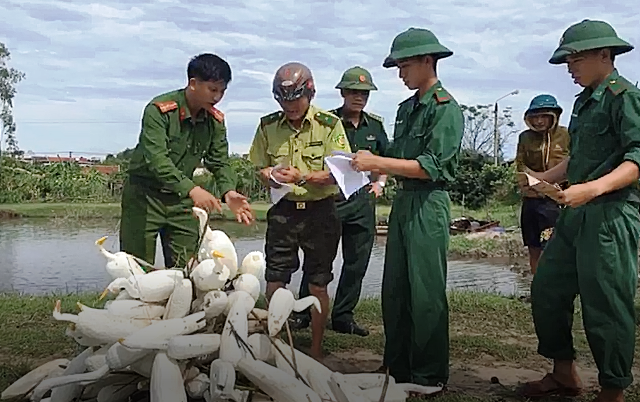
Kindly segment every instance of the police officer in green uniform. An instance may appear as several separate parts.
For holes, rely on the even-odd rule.
[[[598,379],[601,389],[596,401],[624,401],[623,391],[631,384],[636,330],[634,302],[638,277],[638,244],[640,232],[640,198],[637,187],[640,161],[640,90],[620,74],[614,66],[614,58],[633,49],[632,45],[621,39],[607,22],[592,20],[584,20],[567,28],[550,60],[551,64],[566,64],[574,82],[584,88],[575,101],[569,126],[571,145],[569,157],[560,165],[536,177],[552,182],[558,182],[566,178],[570,186],[560,194],[561,202],[566,205],[559,217],[552,236],[542,254],[532,285],[532,313],[539,342],[538,351],[542,356],[554,360],[554,370],[539,380],[527,384],[519,390],[525,397],[540,397],[559,394],[574,395],[581,393],[582,383],[577,373],[571,332],[575,297],[580,294],[585,333],[599,372]]]
[[[334,198],[339,190],[323,159],[334,151],[350,152],[343,125],[338,117],[311,104],[316,91],[312,74],[305,65],[298,63],[288,63],[278,68],[273,81],[273,95],[283,110],[262,117],[250,149],[249,158],[260,171],[261,178],[272,187],[280,187],[280,183],[290,184],[293,189],[268,210],[265,251],[266,263],[265,277],[267,284],[266,296],[269,301],[274,291],[287,285],[300,264],[298,254],[300,247],[304,253],[303,273],[307,276],[309,293],[319,299],[322,311],[312,310],[312,336],[311,357],[322,360],[322,341],[329,305],[327,286],[333,279],[332,268],[340,238],[340,223],[337,213]]]
[[[184,266],[195,253],[199,238],[198,224],[191,211],[193,205],[209,211],[216,209],[221,212],[221,202],[208,191],[194,184],[193,173],[200,161],[214,175],[220,196],[239,220],[249,224],[254,218],[245,196],[236,192],[236,176],[229,163],[228,146],[224,116],[215,106],[222,98],[231,79],[231,70],[227,62],[214,54],[201,54],[190,60],[187,70],[188,82],[187,87],[160,95],[151,100],[144,108],[139,142],[133,152],[124,185],[121,203],[120,249],[153,264],[155,258],[157,234],[162,233],[166,267]]]
[[[382,65],[387,68],[397,66],[403,83],[416,93],[400,104],[397,112],[393,140],[382,158],[362,149],[356,153],[352,164],[358,171],[372,171],[396,176],[398,187],[389,219],[382,288],[382,306],[385,336],[384,365],[398,382],[410,382],[428,386],[447,383],[449,376],[449,348],[448,307],[446,289],[450,215],[450,198],[444,187],[453,180],[458,163],[463,133],[463,116],[460,105],[443,86],[437,76],[436,62],[454,53],[441,44],[434,34],[427,29],[411,28],[397,35],[391,46],[391,52]]]
[[[556,98],[548,94],[542,94],[533,98],[524,116],[525,123],[529,127],[519,135],[515,160],[516,168],[519,172],[525,171],[525,167],[536,172],[542,172],[546,171],[562,162],[568,156],[569,148],[569,137],[567,128],[558,123],[563,110],[558,104]],[[521,228],[524,245],[528,248],[531,272],[535,274],[538,261],[547,239],[548,234],[552,231],[560,211],[560,205],[553,200],[528,187],[528,181],[525,175],[519,175],[519,184],[522,196],[521,217]]]
[[[358,302],[361,292],[362,284],[368,265],[375,238],[375,197],[381,196],[387,177],[381,174],[371,185],[364,187],[346,200],[342,192],[338,193],[336,200],[338,213],[342,223],[342,244],[343,264],[331,316],[331,327],[336,332],[368,336],[368,330],[359,326],[354,320],[353,311]],[[377,90],[370,73],[358,65],[345,71],[340,81],[336,86],[344,100],[343,105],[330,112],[341,118],[352,151],[363,149],[368,150],[375,154],[382,154],[389,143],[384,127],[382,117],[364,111],[371,91]],[[292,327],[299,329],[308,326],[310,318],[308,311],[292,315]],[[300,287],[300,298],[308,295],[307,277],[303,276]]]

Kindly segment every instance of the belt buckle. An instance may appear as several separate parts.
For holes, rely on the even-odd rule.
[[[306,209],[306,203],[304,202],[296,202],[296,209],[298,210],[302,210]]]
[[[397,184],[397,188],[399,189],[403,189],[403,181],[399,181]]]

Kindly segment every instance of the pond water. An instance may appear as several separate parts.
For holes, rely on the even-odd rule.
[[[102,291],[111,280],[105,270],[106,259],[100,254],[94,243],[100,237],[109,235],[104,247],[113,252],[118,251],[117,220],[95,220],[81,221],[42,219],[18,219],[0,221],[0,291],[13,291],[32,294],[94,290]],[[508,295],[527,293],[531,278],[521,261],[515,265],[513,260],[450,260],[449,265],[448,288],[492,291]],[[248,253],[255,250],[264,251],[264,222],[248,228],[233,222],[211,221],[211,229],[221,229],[229,235],[237,249],[239,261]],[[380,292],[386,237],[377,236],[368,269],[364,279],[362,296],[376,296]],[[334,296],[341,268],[342,256],[341,249],[334,263],[335,280],[329,285],[329,295]],[[301,277],[301,270],[293,276],[289,289],[297,291]],[[164,262],[158,241],[155,266],[162,267]],[[262,279],[263,291],[265,285]]]

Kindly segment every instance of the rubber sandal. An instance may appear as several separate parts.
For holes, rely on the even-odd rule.
[[[540,380],[526,383],[518,389],[517,394],[522,397],[533,399],[534,398],[542,398],[551,396],[572,397],[576,397],[582,395],[582,388],[567,387],[557,381],[550,372]],[[556,386],[548,389],[544,389],[544,382],[551,382]]]

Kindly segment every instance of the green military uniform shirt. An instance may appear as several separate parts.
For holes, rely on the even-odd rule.
[[[254,165],[260,169],[271,166],[281,165],[286,166],[290,165],[298,169],[304,175],[314,171],[329,170],[323,159],[334,151],[352,152],[346,139],[344,127],[338,117],[311,104],[305,117],[300,131],[293,128],[287,120],[284,112],[276,112],[261,118],[249,154],[249,158]],[[339,190],[336,185],[324,186],[316,186],[308,183],[302,186],[292,185],[292,191],[283,198],[293,201],[311,201],[323,199],[336,194]]]
[[[464,124],[463,115],[459,105],[441,85],[440,80],[419,99],[417,93],[400,104],[396,117],[394,137],[388,149],[387,156],[404,159],[415,159],[426,172],[430,181],[442,184],[453,182],[458,163]],[[396,177],[400,186],[410,185],[424,180]]]
[[[342,107],[329,111],[342,119],[343,124],[349,144],[353,153],[362,150],[368,150],[377,155],[384,155],[389,142],[383,123],[383,118],[372,113],[362,112],[360,121],[357,128],[350,121],[343,118]]]
[[[640,166],[640,90],[614,70],[595,90],[586,87],[579,95],[575,103],[569,128],[571,139],[570,159],[567,169],[567,179],[570,184],[582,183],[600,178],[616,168],[624,161],[631,161]],[[640,201],[637,191],[629,192],[629,199]]]
[[[185,90],[181,89],[155,97],[144,109],[142,120],[142,128],[138,144],[133,152],[128,172],[134,178],[143,178],[152,188],[173,192],[184,198],[195,186],[193,179],[193,172],[200,162],[214,175],[216,184],[221,196],[236,187],[236,176],[229,163],[226,127],[223,113],[213,107],[207,112],[203,111],[192,117],[186,103]]]

